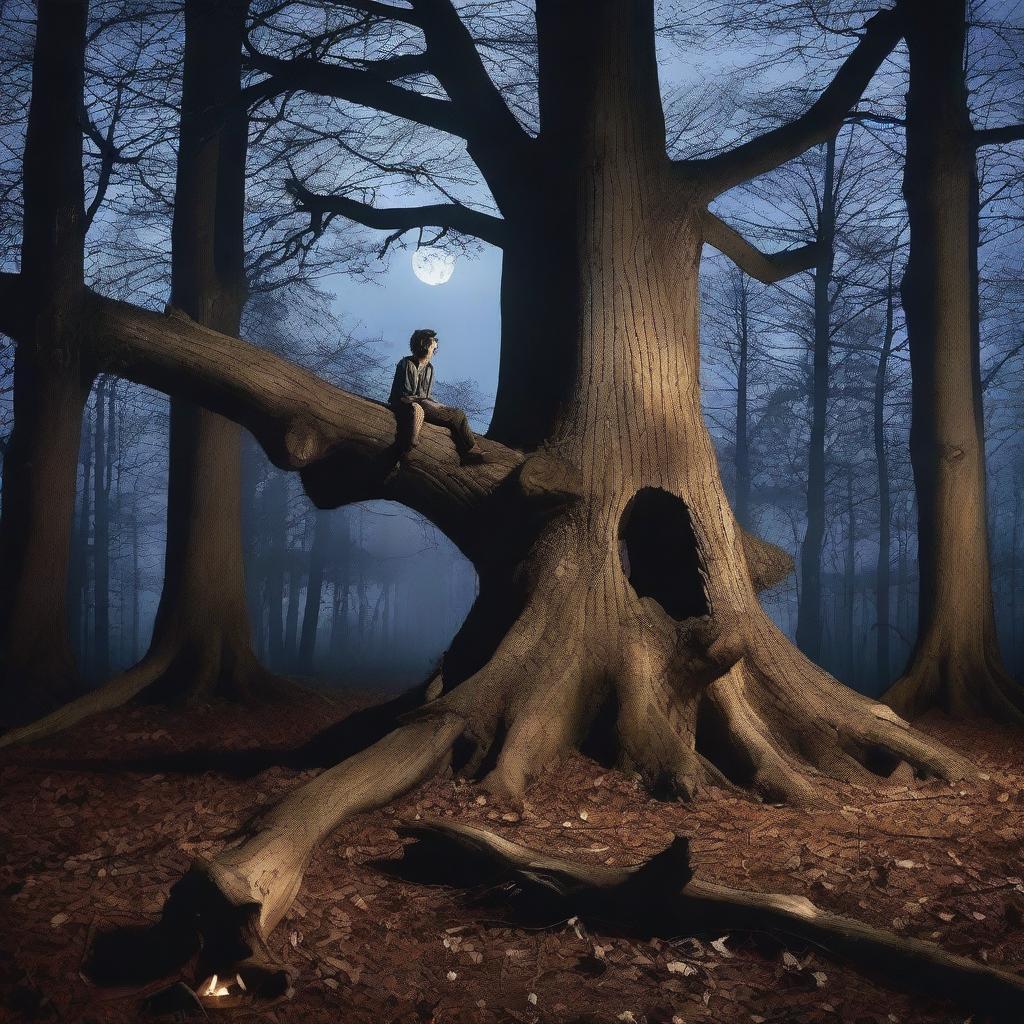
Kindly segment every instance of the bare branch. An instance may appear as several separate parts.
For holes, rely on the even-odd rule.
[[[529,138],[517,122],[485,68],[473,38],[450,0],[412,0],[424,32],[434,74],[471,125],[473,136],[478,139],[488,139],[506,146],[525,143]]]
[[[392,5],[374,0],[340,0],[336,5],[372,15],[412,25],[419,25],[419,20],[415,11],[405,8],[399,8]]]
[[[755,247],[738,232],[708,210],[702,216],[702,224],[705,241],[734,262],[739,268],[752,277],[766,284],[772,284],[813,267],[817,254],[817,245],[813,243],[797,248],[771,254],[765,253]]]
[[[378,208],[343,195],[323,195],[312,192],[294,179],[287,184],[288,191],[295,197],[298,206],[310,212],[315,221],[325,213],[339,214],[373,229],[403,232],[417,228],[435,226],[474,236],[499,247],[504,245],[506,232],[504,220],[456,203],[435,204],[412,207]]]
[[[988,129],[977,129],[972,134],[972,141],[975,148],[988,145],[997,145],[1024,140],[1024,124],[1017,124]]]
[[[250,50],[246,61],[250,67],[266,73],[270,77],[243,90],[243,98],[249,105],[288,91],[302,90],[325,96],[330,96],[379,110],[465,138],[469,136],[469,126],[452,101],[433,98],[393,84],[387,78],[367,70],[331,65],[305,58],[283,60]]]
[[[903,26],[902,18],[895,10],[881,11],[869,19],[859,42],[840,68],[832,81],[806,113],[792,121],[717,156],[701,160],[677,161],[674,166],[689,180],[696,180],[709,185],[711,195],[715,195],[779,166],[835,134],[847,113],[858,100],[874,74],[901,38]]]

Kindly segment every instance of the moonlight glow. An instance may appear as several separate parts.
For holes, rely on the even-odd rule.
[[[451,277],[454,270],[456,260],[455,255],[438,248],[422,247],[414,251],[412,258],[412,265],[417,278],[428,285],[435,286],[446,283]]]

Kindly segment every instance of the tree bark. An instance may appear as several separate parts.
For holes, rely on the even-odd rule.
[[[24,156],[24,221],[21,286],[11,305],[15,329],[8,332],[19,339],[14,365],[14,427],[5,453],[0,528],[0,676],[4,690],[2,716],[11,722],[34,716],[73,695],[78,685],[67,616],[70,547],[82,416],[93,376],[89,359],[82,357],[78,320],[83,294],[84,215],[81,129],[77,114],[83,99],[86,0],[40,0],[38,10],[32,91]]]
[[[809,658],[816,661],[821,655],[823,596],[821,578],[821,561],[825,530],[826,447],[831,336],[831,287],[834,257],[835,215],[835,137],[826,142],[824,179],[816,233],[817,253],[814,281],[813,365],[811,383],[811,422],[808,459],[807,526],[801,552],[801,586],[796,635],[797,643]]]
[[[903,189],[910,221],[910,255],[901,290],[907,320],[912,376],[911,457],[918,503],[919,619],[916,644],[904,676],[886,693],[886,703],[910,718],[933,706],[955,715],[989,714],[1006,721],[1024,722],[1024,691],[1005,673],[998,647],[992,595],[978,326],[977,262],[977,168],[963,64],[966,29],[966,0],[905,0],[906,36],[910,59],[910,85],[907,96],[907,156]]]

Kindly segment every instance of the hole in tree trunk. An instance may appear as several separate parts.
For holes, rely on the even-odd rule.
[[[624,511],[619,527],[620,555],[624,571],[638,595],[655,599],[671,617],[678,620],[711,614],[704,586],[703,568],[688,508],[681,499],[660,488],[643,488],[637,492]]]

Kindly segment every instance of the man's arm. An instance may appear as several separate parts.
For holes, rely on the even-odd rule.
[[[393,404],[395,401],[405,404],[413,404],[417,400],[415,394],[416,386],[415,371],[411,360],[405,359],[398,364],[391,392],[390,400]]]

